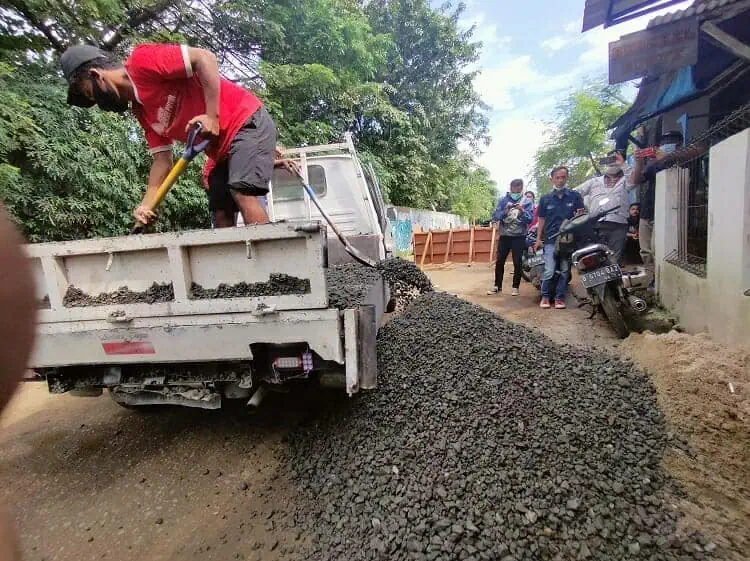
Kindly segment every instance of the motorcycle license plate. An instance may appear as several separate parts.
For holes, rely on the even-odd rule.
[[[541,265],[543,265],[544,261],[544,256],[542,255],[534,255],[536,256],[532,256],[527,259],[527,265],[531,268]]]
[[[622,272],[618,264],[614,264],[580,275],[581,282],[585,288],[590,288],[615,280],[622,278]]]

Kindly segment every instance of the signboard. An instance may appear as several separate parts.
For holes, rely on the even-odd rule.
[[[693,17],[658,26],[624,36],[619,40],[609,44],[609,83],[614,84],[648,75],[655,76],[696,63],[698,58],[698,41],[699,31],[697,18]]]

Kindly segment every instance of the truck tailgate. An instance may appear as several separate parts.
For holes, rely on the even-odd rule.
[[[253,312],[259,314],[288,310],[302,311],[327,308],[328,304],[325,276],[326,259],[326,229],[318,222],[289,224],[281,223],[256,226],[26,245],[26,250],[32,262],[40,305],[38,320],[40,324],[66,323],[73,332],[77,321],[104,321],[122,327],[137,319]],[[127,294],[121,299],[115,293],[121,289]],[[148,296],[155,288],[160,293],[155,296]],[[78,298],[70,298],[73,290]]]

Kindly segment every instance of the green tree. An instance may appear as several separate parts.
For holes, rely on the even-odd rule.
[[[12,0],[0,13],[0,62],[7,64],[0,79],[0,93],[7,102],[1,113],[4,129],[0,131],[0,195],[33,240],[118,234],[129,221],[129,212],[141,195],[149,161],[136,123],[96,112],[81,111],[64,106],[64,89],[55,58],[70,44],[89,42],[123,57],[132,45],[142,41],[181,41],[214,51],[226,76],[256,90],[276,119],[284,145],[306,145],[339,141],[350,131],[363,157],[374,165],[387,199],[396,204],[458,212],[468,217],[480,217],[495,190],[487,172],[476,167],[458,145],[479,148],[487,139],[487,123],[483,104],[474,90],[469,66],[477,60],[479,45],[471,41],[471,32],[460,32],[456,23],[463,7],[434,9],[424,0],[281,0],[270,2],[259,0],[79,0],[74,8],[55,0]],[[186,178],[170,195],[159,225],[164,228],[190,227],[206,221],[195,164]]]
[[[570,171],[569,186],[574,187],[596,172],[594,162],[607,151],[607,126],[627,109],[627,104],[623,99],[620,86],[607,84],[603,78],[592,82],[582,88],[567,95],[557,106],[555,119],[548,123],[548,141],[535,152],[532,175],[540,195],[550,190],[549,172],[557,165],[566,165]]]

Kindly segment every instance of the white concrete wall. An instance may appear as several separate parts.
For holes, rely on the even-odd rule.
[[[657,268],[657,289],[663,304],[679,315],[681,325],[691,332],[708,332],[717,340],[729,343],[747,343],[750,339],[750,297],[743,295],[750,287],[750,128],[712,147],[710,154],[708,211],[709,216],[706,278],[702,278],[664,261],[664,257],[676,248],[679,230],[679,202],[677,180],[680,170],[668,170],[658,175],[656,188],[655,253]]]

